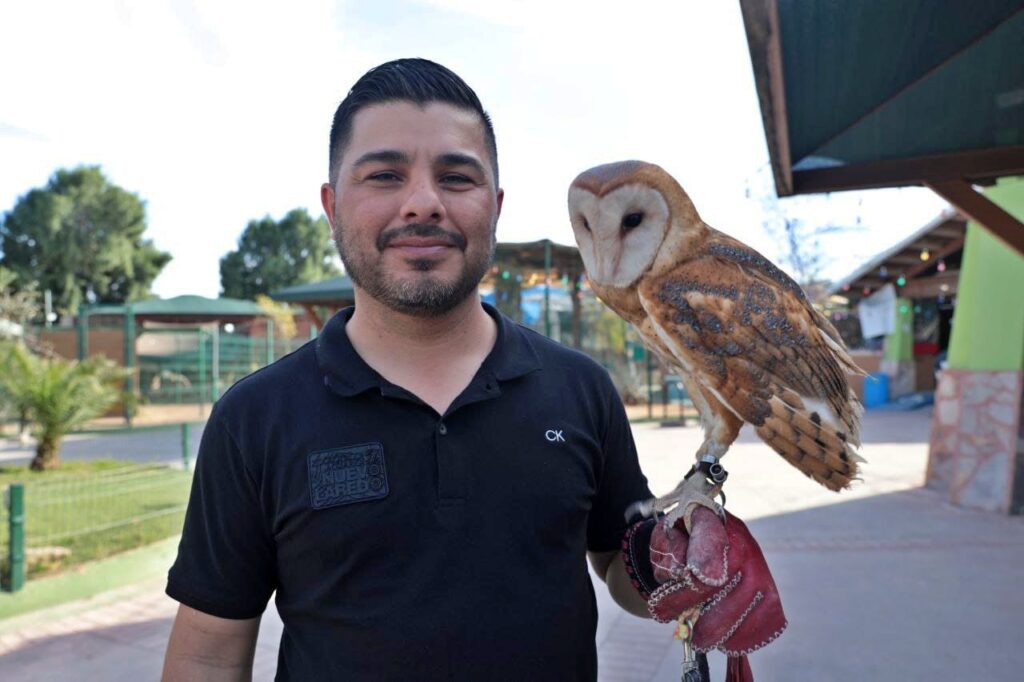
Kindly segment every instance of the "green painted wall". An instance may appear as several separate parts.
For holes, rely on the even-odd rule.
[[[911,299],[897,298],[895,331],[884,338],[884,359],[897,361],[913,359],[913,305]]]
[[[949,349],[949,367],[958,369],[979,370],[1024,370],[1024,258],[983,228],[972,222],[968,225]],[[1024,220],[1024,177],[1003,179],[984,192],[986,196],[1020,220]]]

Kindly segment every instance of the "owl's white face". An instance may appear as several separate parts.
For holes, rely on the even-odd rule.
[[[579,187],[572,187],[569,192],[569,205],[570,217],[575,236],[588,276],[592,282],[602,286],[619,288],[631,286],[648,270],[655,258],[669,226],[669,207],[659,191],[642,183],[621,186],[601,197]]]

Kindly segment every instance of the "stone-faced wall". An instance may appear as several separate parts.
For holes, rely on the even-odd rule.
[[[949,369],[941,373],[936,393],[926,485],[931,488],[948,491],[951,503],[963,506],[1014,514],[1024,513],[1024,405],[1021,400],[1024,389],[1024,371],[985,371]]]

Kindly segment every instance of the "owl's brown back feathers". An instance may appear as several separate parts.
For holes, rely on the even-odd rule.
[[[645,278],[638,287],[638,296],[662,344],[669,347],[679,364],[736,416],[753,425],[759,436],[784,458],[814,480],[833,490],[845,488],[857,474],[858,457],[852,448],[859,444],[860,406],[845,377],[854,366],[832,326],[809,304],[799,286],[758,252],[712,229],[707,240],[697,252],[661,276]]]

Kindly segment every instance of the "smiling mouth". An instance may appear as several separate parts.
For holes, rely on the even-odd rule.
[[[449,241],[443,241],[435,239],[398,239],[390,243],[387,248],[394,249],[413,257],[420,257],[441,254],[457,247]]]
[[[466,250],[466,239],[457,232],[450,232],[437,225],[429,224],[412,224],[380,233],[377,243],[378,249],[382,252],[386,249],[396,249],[400,252],[418,258],[442,254],[452,249]]]

